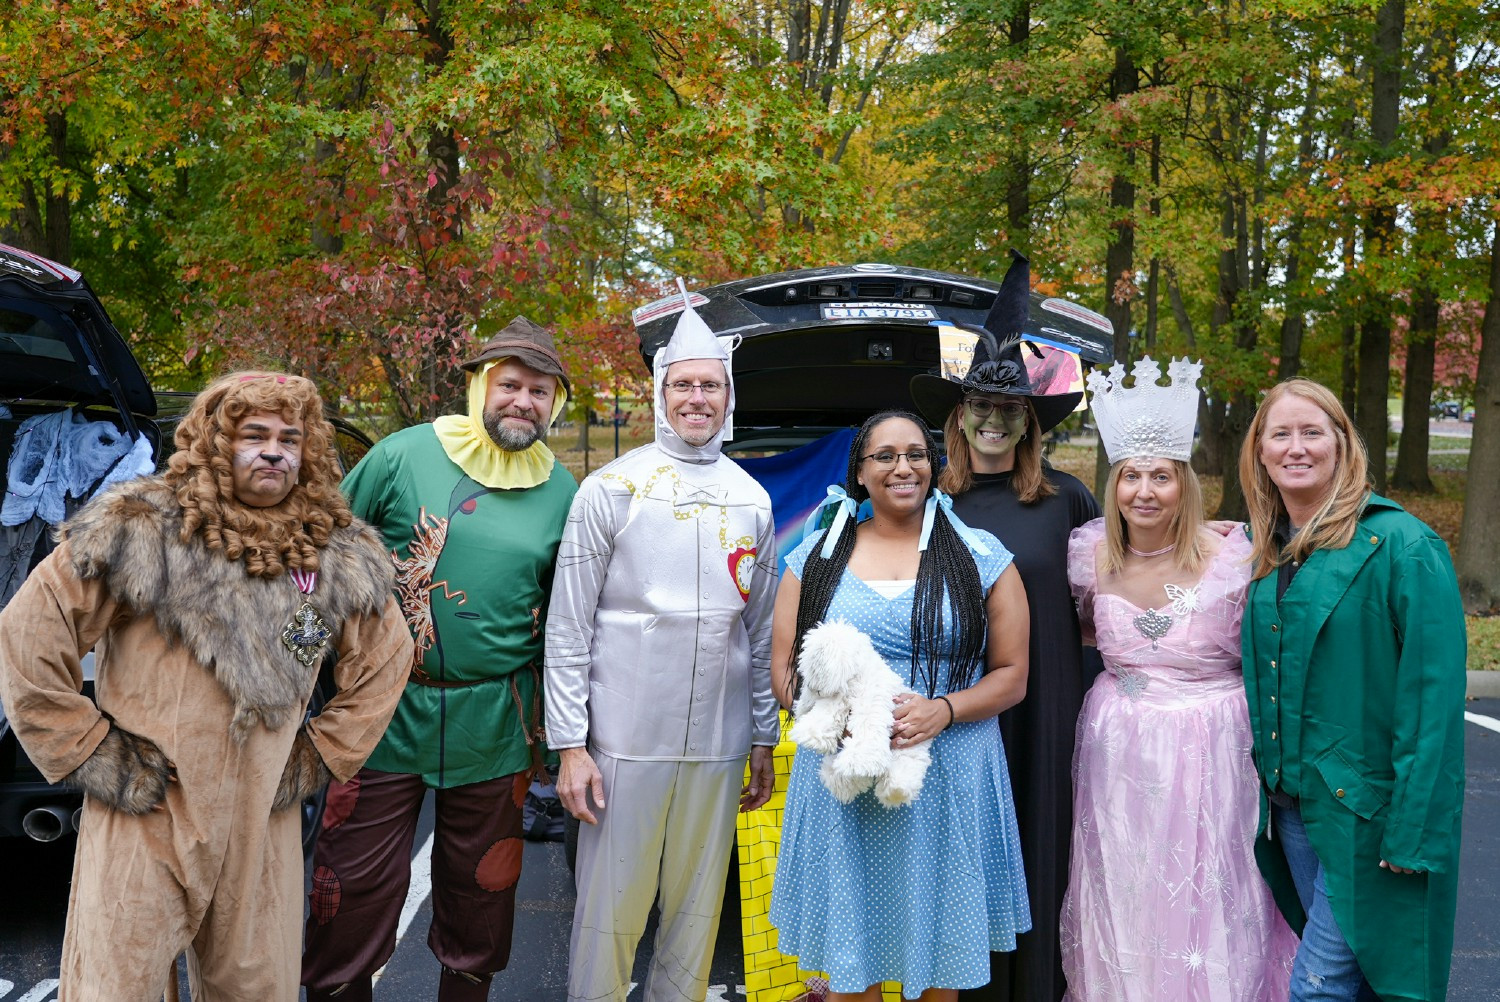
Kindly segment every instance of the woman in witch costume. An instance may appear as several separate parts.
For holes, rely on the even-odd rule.
[[[999,716],[1009,766],[1033,922],[1033,930],[1018,937],[1015,953],[992,953],[990,985],[960,994],[962,999],[1057,1002],[1065,991],[1058,940],[1058,920],[1068,876],[1072,805],[1071,766],[1077,717],[1094,671],[1087,669],[1078,619],[1067,581],[1066,562],[1070,532],[1100,515],[1099,506],[1084,483],[1042,463],[1042,436],[1077,408],[1083,394],[1048,370],[1057,363],[1077,364],[1062,352],[1043,358],[1020,342],[1029,306],[1029,264],[1017,254],[983,328],[964,328],[979,335],[972,366],[962,381],[927,374],[914,377],[910,388],[918,409],[929,422],[944,429],[949,462],[939,478],[939,488],[952,495],[955,513],[968,525],[993,533],[1013,554],[1031,606],[1028,698]],[[1064,384],[1063,392],[1048,392],[1057,381]]]

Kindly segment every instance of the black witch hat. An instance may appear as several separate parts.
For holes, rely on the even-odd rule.
[[[1043,352],[1023,340],[1030,304],[1029,260],[1012,250],[1013,261],[1004,278],[993,305],[982,326],[953,324],[978,336],[970,368],[961,380],[937,373],[914,376],[909,389],[918,410],[934,427],[942,427],[948,416],[966,395],[976,393],[1000,393],[1030,398],[1042,432],[1046,432],[1072,413],[1083,398],[1082,390],[1057,394],[1035,393],[1028,365],[1044,364]]]

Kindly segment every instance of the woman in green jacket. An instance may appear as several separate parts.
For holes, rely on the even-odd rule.
[[[1264,784],[1257,860],[1285,916],[1302,937],[1293,972],[1291,1000],[1442,1000],[1446,994],[1453,938],[1463,789],[1464,619],[1448,548],[1429,527],[1368,487],[1366,450],[1335,395],[1316,383],[1296,378],[1272,388],[1254,417],[1240,455],[1240,473],[1250,510],[1255,566],[1243,626],[1244,675],[1252,724],[1255,762]]]

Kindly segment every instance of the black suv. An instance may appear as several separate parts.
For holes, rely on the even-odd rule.
[[[21,489],[11,476],[17,433],[26,420],[68,408],[89,421],[106,422],[129,439],[147,438],[157,450],[161,439],[153,418],[158,406],[147,379],[95,294],[77,271],[14,248],[0,245],[0,398],[5,406],[0,416],[0,457],[7,471],[7,493],[16,495]],[[0,836],[27,836],[50,842],[74,829],[82,795],[48,784],[29,761],[11,732],[0,706]],[[23,540],[5,556],[6,601],[20,581],[53,548],[49,529],[20,533],[26,525],[0,529]],[[84,691],[92,692],[91,676]]]
[[[879,408],[912,406],[908,386],[913,375],[938,369],[940,323],[983,324],[1000,288],[998,283],[959,274],[877,263],[797,270],[720,284],[689,294],[695,309],[716,335],[740,334],[743,340],[733,356],[736,401],[734,438],[725,448],[731,456],[775,452],[804,444],[832,430],[858,424]],[[1112,328],[1106,317],[1073,302],[1032,292],[1027,336],[1078,352],[1085,362],[1106,363],[1113,357]],[[633,318],[646,364],[671,337],[683,302],[676,293],[635,310]]]

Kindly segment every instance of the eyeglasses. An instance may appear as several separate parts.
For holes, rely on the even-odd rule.
[[[692,382],[681,380],[666,383],[666,389],[675,395],[686,397],[691,395],[695,389],[701,391],[705,397],[713,398],[722,394],[726,389],[726,383],[714,381]]]
[[[860,461],[872,460],[878,469],[894,469],[901,458],[905,458],[910,466],[914,469],[927,467],[930,463],[931,453],[923,448],[902,453],[883,451],[866,455],[860,457]]]
[[[1000,411],[1002,418],[1008,421],[1013,421],[1023,417],[1027,414],[1027,405],[1020,401],[1005,401],[998,404],[985,398],[979,397],[969,397],[964,400],[965,405],[973,416],[980,419],[985,419],[991,416],[997,408]]]

